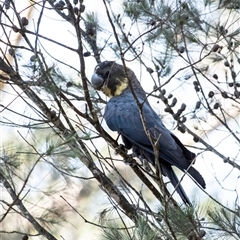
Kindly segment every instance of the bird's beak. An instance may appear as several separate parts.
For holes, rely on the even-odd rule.
[[[97,74],[95,72],[92,76],[91,81],[92,84],[94,89],[99,90],[100,90],[104,83],[104,79],[100,76]]]

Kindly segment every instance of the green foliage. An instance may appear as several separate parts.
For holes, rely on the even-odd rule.
[[[97,34],[97,31],[100,30],[100,25],[99,27],[97,16],[92,12],[88,12],[87,14],[86,12],[85,18],[86,16],[86,20],[84,20],[85,27],[87,36],[91,38],[91,39],[95,39]]]
[[[212,210],[209,210],[208,212],[208,216],[209,216],[211,221],[215,228],[217,227],[219,232],[221,232],[222,236],[227,238],[232,237],[235,239],[240,239],[240,216],[239,209],[235,209],[239,212],[231,212],[224,208],[217,207]]]
[[[134,236],[136,236],[135,240],[154,240],[158,239],[159,235],[158,231],[152,227],[150,229],[149,224],[149,223],[148,219],[144,219],[143,217],[141,218],[139,218],[137,222],[137,227]]]
[[[188,208],[183,207],[179,208],[172,206],[165,206],[167,207],[160,206],[157,214],[155,219],[154,224],[150,224],[151,220],[142,217],[137,219],[137,224],[133,227],[127,227],[114,221],[114,225],[107,225],[103,230],[102,239],[107,240],[121,239],[128,240],[160,240],[158,239],[167,240],[174,240],[172,239],[184,240],[189,239],[187,240],[195,239],[202,240],[206,233],[203,229],[202,222],[198,218],[195,208],[192,207]]]
[[[238,0],[231,1],[229,0],[219,0],[219,6],[220,8],[233,9],[239,10],[240,8],[240,1]]]
[[[0,170],[2,173],[6,173],[11,175],[11,174],[17,170],[22,163],[19,157],[19,155],[14,154],[10,152],[12,151],[1,149],[2,153],[0,157]]]
[[[157,240],[159,235],[159,233],[148,225],[148,220],[143,218],[138,218],[136,225],[132,227],[126,227],[126,226],[119,223],[119,224],[115,222],[115,223],[108,225],[102,231],[102,235],[101,239],[104,240]]]
[[[142,17],[142,16],[144,12],[149,12],[149,14],[152,10],[152,6],[154,6],[147,0],[139,0],[141,1],[135,0],[127,0],[123,2],[124,10],[124,11],[127,15],[127,16],[133,20],[137,20],[138,18]]]
[[[165,208],[161,206],[158,210],[157,222],[149,228],[149,220],[143,218],[139,218],[136,226],[127,228],[116,222],[112,225],[108,225],[103,230],[102,239],[113,240],[117,239],[121,240],[140,240],[175,239],[181,240],[182,239],[188,240],[195,239],[204,239],[205,234],[208,239],[219,239],[217,236],[221,236],[220,239],[238,239],[240,238],[240,218],[238,212],[232,212],[225,208],[220,208],[208,209],[207,214],[210,222],[203,218],[200,220],[197,212],[196,207],[182,208],[171,207],[169,206]],[[217,235],[213,229],[216,229],[221,235]]]
[[[160,225],[165,233],[166,234],[169,232],[174,231],[175,236],[179,239],[187,239],[191,236],[199,236],[199,240],[205,233],[201,228],[201,224],[199,218],[198,220],[197,212],[195,208],[196,207],[188,207],[178,208],[169,206],[165,207],[160,207],[158,213],[159,213],[159,217],[161,220]]]

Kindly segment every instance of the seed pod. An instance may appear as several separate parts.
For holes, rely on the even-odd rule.
[[[89,52],[84,52],[83,55],[84,57],[88,57],[92,54]]]
[[[186,108],[186,104],[184,103],[183,102],[180,109],[182,110],[182,113]]]
[[[186,131],[186,129],[182,126],[178,126],[178,128],[177,128],[181,133],[185,133]]]
[[[78,7],[74,7],[73,10],[76,15],[78,15],[79,11]]]
[[[201,104],[201,101],[197,101],[196,103],[195,110],[200,108]]]
[[[210,98],[212,98],[214,96],[214,92],[213,91],[209,91],[208,96]]]
[[[240,83],[236,83],[236,87],[240,87]]]
[[[174,107],[176,105],[177,101],[178,100],[174,97],[171,104],[169,105],[172,107]]]
[[[199,86],[195,86],[194,88],[196,92],[199,92],[200,90]]]
[[[213,107],[214,109],[218,109],[220,105],[219,105],[218,101],[217,103],[215,103]]]
[[[206,235],[206,231],[202,230],[200,230],[199,233],[199,235],[201,238],[205,236]]]
[[[164,89],[161,90],[161,95],[165,96],[164,95],[166,94],[166,90]]]
[[[33,62],[35,61],[37,57],[35,56],[37,55],[33,55],[30,57],[30,61]]]
[[[10,0],[5,0],[5,2],[4,6],[7,11],[10,7]]]
[[[147,72],[149,72],[151,74],[155,71],[151,68],[149,67],[146,68]]]
[[[22,240],[28,240],[29,239],[27,235],[24,235],[22,238]]]
[[[196,86],[200,85],[199,84],[199,82],[197,81],[193,81],[193,85]]]
[[[219,28],[219,32],[222,34],[224,31],[224,26],[220,26]]]
[[[61,0],[59,2],[57,2],[63,6],[65,6],[65,2]]]
[[[184,46],[180,46],[178,49],[179,53],[182,53],[180,54],[184,53],[185,49],[185,47]]]
[[[63,5],[58,2],[59,3],[57,3],[54,5],[55,9],[59,10],[59,11],[63,10],[64,6],[65,5]]]
[[[228,96],[226,92],[221,92],[222,97],[224,98],[228,98]]]
[[[218,75],[216,73],[215,75],[214,73],[213,78],[218,79]]]
[[[235,85],[233,84],[235,83],[232,82],[228,83],[229,88],[230,87],[233,87]]]
[[[183,111],[180,109],[178,109],[176,114],[180,117],[180,115],[181,115]]]
[[[237,60],[240,65],[240,58],[237,59]]]
[[[23,26],[27,26],[29,22],[27,18],[26,17],[22,17],[21,20],[21,22]]]
[[[55,110],[51,110],[50,114],[50,118],[53,119],[56,117],[56,111]]]
[[[195,142],[199,142],[199,137],[198,136],[194,136],[193,141]]]
[[[220,46],[218,44],[214,44],[211,50],[211,51],[216,52],[217,52]]]
[[[229,67],[230,65],[228,61],[225,61],[224,64],[226,67]]]
[[[81,5],[80,7],[80,11],[82,14],[85,10],[85,5]]]
[[[176,114],[171,115],[173,116],[174,120],[179,120],[179,116],[180,115]]]
[[[173,113],[173,111],[171,107],[167,106],[164,110],[164,111],[169,113]]]
[[[68,88],[73,86],[73,83],[69,81],[66,83],[66,87]]]
[[[235,97],[238,98],[239,98],[240,94],[240,92],[236,89],[234,92]]]
[[[166,104],[168,104],[168,99],[164,97],[163,96],[162,101]]]
[[[174,95],[170,94],[168,95],[168,99],[172,98],[173,96]]]
[[[232,70],[231,73],[233,79],[237,78],[236,77],[236,72]]]
[[[184,115],[181,119],[181,123],[185,123],[187,119]]]
[[[75,6],[78,2],[78,0],[73,0],[73,4],[74,2]]]
[[[15,50],[13,48],[9,48],[8,51],[8,53],[12,56],[16,55],[15,54]]]

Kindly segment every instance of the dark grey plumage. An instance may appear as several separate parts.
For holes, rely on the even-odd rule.
[[[112,131],[116,131],[120,134],[127,149],[133,148],[136,151],[143,157],[148,160],[151,164],[155,165],[155,158],[152,145],[145,131],[140,115],[139,107],[132,93],[129,81],[140,104],[142,104],[142,111],[145,121],[146,126],[151,136],[158,140],[159,150],[159,160],[162,174],[168,177],[178,193],[184,202],[190,205],[192,205],[181,185],[171,166],[175,166],[184,172],[188,169],[188,174],[193,178],[204,188],[206,187],[204,180],[198,171],[190,165],[194,160],[196,155],[185,148],[178,138],[169,131],[163,124],[160,118],[152,108],[146,99],[146,95],[135,75],[133,71],[118,64],[112,61],[105,61],[96,66],[92,79],[92,84],[95,89],[103,91],[110,99],[106,105],[104,117],[108,126]]]

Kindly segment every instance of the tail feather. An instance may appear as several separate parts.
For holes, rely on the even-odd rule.
[[[190,167],[187,172],[202,186],[202,188],[206,189],[204,188],[206,188],[206,184],[205,181],[202,176],[194,167]]]
[[[180,183],[178,179],[171,166],[162,165],[162,168],[163,174],[167,176],[179,195],[183,201],[185,203],[189,205],[189,206],[193,206],[192,205],[188,197]]]

